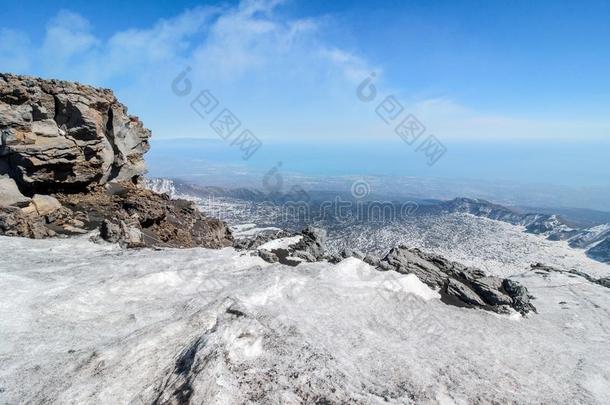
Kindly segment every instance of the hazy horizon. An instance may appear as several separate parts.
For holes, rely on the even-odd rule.
[[[283,162],[283,170],[313,176],[361,175],[400,176],[547,186],[549,205],[557,192],[564,204],[610,209],[610,159],[610,84],[606,77],[610,67],[606,44],[610,31],[606,18],[610,5],[594,1],[580,7],[566,1],[532,3],[523,1],[507,3],[445,2],[306,2],[277,0],[142,2],[102,4],[64,0],[50,4],[25,1],[4,4],[0,38],[0,71],[76,81],[113,89],[118,98],[153,131],[153,150],[146,156],[153,173],[161,164],[156,157],[172,153],[172,138],[201,138],[218,140],[208,151],[182,151],[187,157],[257,172]],[[215,121],[229,117],[235,125],[223,133]],[[243,144],[245,133],[253,143]]]
[[[282,161],[286,170],[321,175],[356,174],[454,178],[593,188],[607,187],[610,170],[606,152],[610,149],[610,85],[606,79],[610,65],[605,38],[610,37],[610,26],[605,19],[610,6],[595,1],[579,8],[567,1],[532,3],[419,2],[345,3],[246,0],[238,2],[182,1],[161,4],[112,2],[112,8],[87,2],[5,3],[0,31],[0,71],[72,80],[113,89],[118,98],[151,129],[155,140],[196,137],[217,139],[225,143],[209,157],[230,165],[241,159],[234,142],[245,129],[262,145],[244,165],[255,169]],[[233,133],[219,134],[210,125],[225,110],[239,124]],[[424,154],[432,139],[439,149],[432,166]],[[137,22],[125,16],[137,13]]]
[[[566,207],[610,211],[610,187],[603,184],[603,173],[597,177],[599,184],[579,182],[579,173],[576,169],[571,177],[572,182],[557,184],[544,181],[546,171],[540,171],[529,176],[511,172],[512,162],[493,165],[495,156],[487,156],[480,144],[476,144],[479,153],[469,144],[453,145],[452,149],[463,154],[454,153],[430,168],[423,157],[411,150],[409,154],[399,148],[392,148],[393,144],[377,145],[373,152],[368,144],[332,145],[315,146],[289,143],[272,143],[263,145],[255,156],[245,162],[239,149],[230,148],[222,141],[210,139],[182,138],[173,140],[153,139],[151,149],[147,157],[149,176],[190,180],[194,180],[201,185],[209,185],[225,187],[244,187],[262,189],[265,173],[279,172],[286,182],[296,183],[306,181],[310,188],[333,190],[337,186],[328,180],[339,178],[356,179],[385,178],[391,185],[391,179],[411,178],[411,189],[401,189],[405,185],[398,181],[393,191],[386,183],[382,190],[371,190],[377,193],[447,199],[462,197],[483,198],[499,203],[553,208]],[[587,149],[576,150],[565,147],[563,159],[558,158],[551,170],[558,175],[571,170],[564,161],[581,158]],[[461,165],[455,163],[461,158],[479,161],[470,165],[481,168],[477,173],[452,169]],[[384,155],[385,159],[367,159],[367,155],[375,154]],[[536,149],[530,152],[530,159],[536,159]],[[522,154],[512,153],[514,159],[524,158]],[[495,173],[484,173],[489,169],[494,169]],[[540,166],[549,161],[541,160]],[[331,161],[329,157],[340,156]],[[499,174],[503,169],[506,176]],[[398,169],[402,165],[406,170]]]

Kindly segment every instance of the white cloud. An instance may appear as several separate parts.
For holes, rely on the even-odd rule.
[[[2,28],[4,29],[0,29],[0,71],[13,72],[26,71],[30,68],[31,60],[29,53],[31,47],[29,38],[26,34],[18,31]]]
[[[136,77],[149,76],[161,69],[181,63],[192,50],[192,43],[193,39],[203,34],[206,26],[218,12],[218,8],[208,7],[199,7],[194,9],[188,10],[173,18],[161,20],[149,29],[129,29],[115,33],[105,42],[100,52],[89,61],[104,68],[98,72],[99,80],[109,80],[115,77]]]
[[[245,73],[254,70],[259,70],[267,66],[283,63],[288,59],[293,63],[303,63],[306,55],[304,46],[315,37],[318,26],[314,20],[294,20],[282,21],[273,15],[274,8],[283,2],[277,1],[247,1],[241,3],[238,7],[226,10],[214,22],[209,28],[207,38],[194,50],[192,64],[203,69],[207,78],[219,80],[235,80]]]
[[[130,106],[141,114],[147,123],[164,136],[191,136],[199,122],[189,124],[197,118],[169,92],[169,84],[175,75],[186,66],[191,66],[198,86],[210,86],[227,97],[222,100],[247,115],[252,109],[261,122],[274,122],[257,127],[274,134],[297,133],[296,127],[312,133],[297,136],[341,137],[358,136],[396,136],[374,113],[375,105],[361,103],[355,96],[357,85],[372,72],[376,72],[377,103],[389,94],[401,94],[400,86],[381,81],[382,68],[372,64],[364,57],[330,42],[325,32],[327,17],[308,19],[288,19],[275,13],[283,0],[244,0],[236,6],[200,7],[189,9],[174,17],[160,20],[148,28],[122,30],[106,38],[95,37],[94,28],[84,17],[69,11],[62,11],[47,24],[45,36],[38,44],[31,42],[25,33],[0,29],[0,70],[75,80],[114,88],[118,93],[128,97]],[[609,133],[607,123],[556,122],[502,116],[476,111],[449,98],[442,97],[405,104],[405,111],[416,115],[428,129],[440,138],[570,137]],[[263,97],[275,116],[262,118],[258,103]],[[166,115],[175,121],[168,122]],[[261,95],[258,100],[252,94]]]
[[[374,72],[378,79],[381,73],[381,67],[374,68],[368,65],[368,63],[362,58],[344,50],[336,48],[323,48],[318,52],[322,58],[326,59],[341,69],[347,79],[354,83],[359,83]]]
[[[41,61],[52,71],[59,71],[69,64],[73,57],[88,52],[101,43],[91,32],[91,26],[89,22],[78,14],[69,11],[61,10],[48,24],[46,30],[46,35],[40,51],[41,55]]]
[[[597,137],[605,138],[610,131],[610,124],[602,122],[565,120],[546,120],[518,117],[505,116],[477,111],[448,98],[441,97],[421,101],[410,106],[415,115],[433,132],[444,139],[499,139],[535,139],[577,139]]]
[[[192,65],[195,71],[203,72],[207,80],[235,81],[245,74],[272,65],[298,69],[309,64],[312,71],[320,69],[320,63],[327,63],[326,68],[344,68],[348,76],[354,76],[356,64],[363,65],[362,61],[353,56],[352,61],[339,63],[328,59],[324,60],[324,50],[331,48],[318,38],[319,22],[315,19],[280,19],[275,14],[275,9],[285,1],[269,0],[245,0],[233,7],[200,7],[189,9],[174,17],[160,20],[148,29],[128,29],[117,32],[106,39],[95,37],[91,23],[78,14],[63,10],[48,22],[45,36],[40,47],[31,47],[29,53],[44,70],[43,74],[99,83],[126,76],[147,76],[162,69],[178,70],[184,65]],[[337,53],[342,51],[335,48],[331,51]],[[5,39],[4,44],[15,42]]]

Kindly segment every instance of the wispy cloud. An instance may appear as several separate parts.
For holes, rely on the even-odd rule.
[[[356,86],[372,72],[376,73],[378,88],[381,96],[405,94],[400,83],[384,83],[383,66],[372,62],[359,52],[338,46],[327,33],[329,18],[289,18],[278,13],[283,1],[271,0],[245,0],[234,6],[207,6],[188,9],[178,15],[160,20],[146,28],[128,28],[106,37],[98,36],[88,20],[72,11],[61,11],[49,21],[43,38],[29,38],[26,32],[0,29],[0,70],[75,80],[114,88],[161,136],[195,136],[201,126],[183,105],[178,105],[169,92],[170,79],[185,66],[191,66],[198,83],[223,93],[224,100],[246,117],[261,137],[284,136],[344,139],[348,137],[394,138],[394,133],[379,123],[373,109],[363,105],[355,97]],[[468,107],[450,97],[439,97],[434,99],[403,100],[407,111],[416,115],[438,138],[571,137],[607,134],[608,126],[604,123],[548,121],[486,113]],[[265,106],[259,102],[264,96]]]
[[[3,70],[8,71],[20,72],[29,70],[31,66],[31,57],[30,52],[31,46],[29,38],[25,33],[18,31],[2,28],[0,31],[0,66]]]
[[[605,138],[610,132],[610,123],[593,121],[559,120],[555,119],[549,120],[507,116],[479,111],[468,107],[449,98],[442,97],[423,100],[414,103],[411,107],[416,114],[430,126],[430,130],[440,134],[445,138],[494,140],[492,139],[539,139],[543,138],[561,140],[575,140],[587,138]]]

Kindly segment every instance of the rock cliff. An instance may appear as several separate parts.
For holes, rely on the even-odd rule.
[[[145,173],[146,168],[143,156],[149,149],[150,131],[144,127],[138,118],[127,114],[127,108],[116,99],[111,90],[96,88],[66,81],[46,80],[0,73],[0,174],[7,174],[14,179],[22,192],[28,194],[64,191],[81,192],[94,185],[102,185],[111,180],[130,180]]]
[[[203,216],[191,202],[178,200],[138,187],[139,178],[147,171],[143,156],[149,149],[150,132],[138,118],[127,114],[127,108],[117,100],[112,91],[65,81],[41,79],[0,73],[0,234],[36,238],[43,238],[59,234],[76,235],[99,229],[102,238],[129,247],[157,246],[174,247],[189,247],[200,246],[218,248],[232,244],[232,237],[224,222]]]

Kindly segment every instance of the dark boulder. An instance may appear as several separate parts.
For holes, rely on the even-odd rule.
[[[525,287],[512,280],[487,275],[479,269],[465,266],[459,263],[450,261],[438,255],[428,253],[402,245],[392,249],[380,262],[378,268],[384,271],[392,270],[406,274],[415,274],[422,282],[439,291],[444,302],[458,306],[475,307],[503,313],[510,307],[523,314],[536,310],[529,301],[529,296]]]

